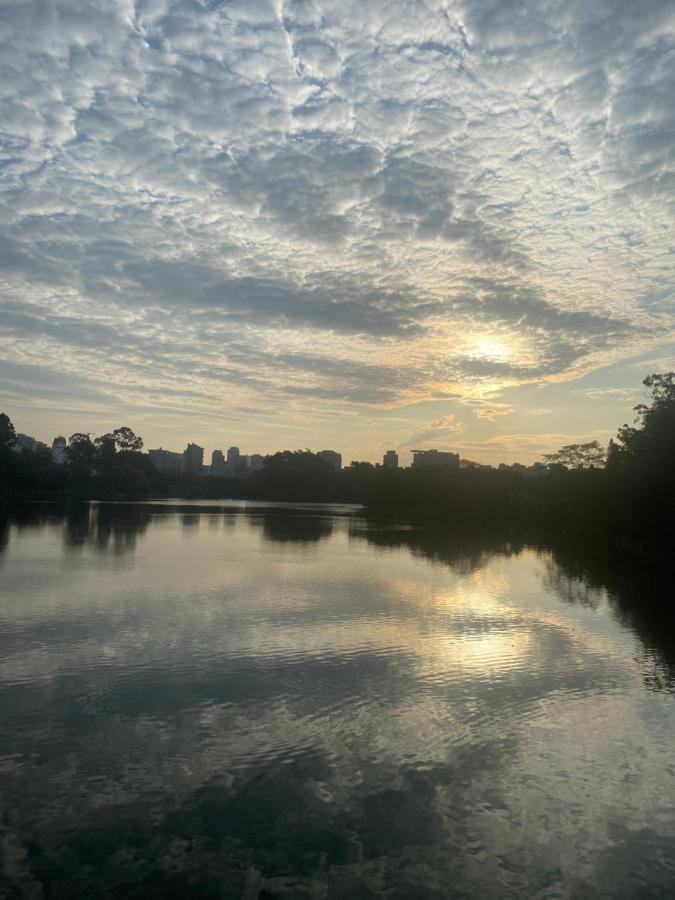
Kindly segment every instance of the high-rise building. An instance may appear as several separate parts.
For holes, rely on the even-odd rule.
[[[321,450],[317,455],[336,470],[339,471],[342,467],[342,458],[339,452],[332,450]]]
[[[383,459],[383,466],[389,468],[397,469],[399,465],[399,458],[397,453],[393,450],[389,450],[384,453]]]
[[[222,450],[217,449],[212,452],[211,461],[211,467],[210,474],[213,476],[220,477],[226,474],[226,465],[224,456]]]
[[[255,453],[250,455],[249,460],[249,467],[251,471],[256,471],[263,468],[264,464],[264,458],[262,454]]]
[[[67,442],[65,436],[56,436],[53,441],[51,450],[53,462],[59,465],[65,464],[67,460],[66,452]]]
[[[181,473],[183,462],[183,454],[158,448],[149,450],[147,454],[157,470],[165,474],[171,474],[176,475]]]
[[[458,468],[460,460],[459,454],[435,449],[428,450],[412,450],[413,457],[412,468],[441,467],[449,467]]]
[[[184,474],[197,475],[202,475],[204,449],[196,444],[188,443],[186,449],[183,453],[183,465],[182,470]]]
[[[227,463],[234,468],[233,469],[237,467],[240,457],[240,451],[239,447],[232,446],[228,449],[227,454]]]

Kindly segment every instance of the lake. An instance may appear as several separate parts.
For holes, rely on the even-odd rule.
[[[567,548],[539,548],[494,536],[464,537],[400,523],[373,524],[354,508],[176,501],[141,504],[26,505],[0,519],[0,896],[13,898],[196,897],[446,898],[671,897],[675,895],[675,656],[671,582],[654,569]]]

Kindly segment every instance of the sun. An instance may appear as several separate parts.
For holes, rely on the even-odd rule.
[[[506,360],[509,356],[509,349],[504,343],[497,339],[490,337],[480,337],[473,345],[473,355],[485,359],[495,361],[501,361]]]

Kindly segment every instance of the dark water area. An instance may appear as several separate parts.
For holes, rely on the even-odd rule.
[[[150,504],[25,505],[0,518],[0,892],[1,898],[192,897],[442,898],[675,897],[675,632],[671,578],[651,564],[606,557],[589,548],[537,547],[496,536],[464,537],[402,523],[373,524],[352,508],[167,502]]]

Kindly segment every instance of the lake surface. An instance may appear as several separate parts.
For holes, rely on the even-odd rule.
[[[675,677],[671,583],[649,568],[640,571],[575,553],[523,547],[490,536],[474,540],[402,525],[374,525],[347,507],[290,509],[267,505],[166,503],[133,505],[27,506],[0,523],[0,896],[13,898],[178,897],[478,898],[675,897]]]

